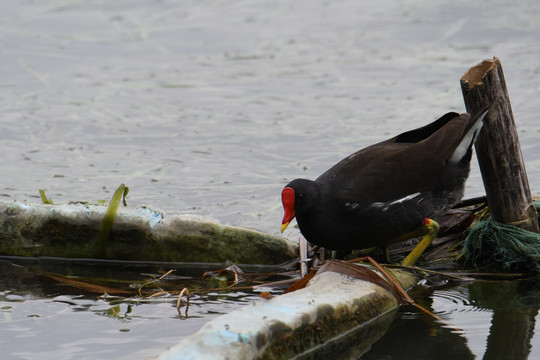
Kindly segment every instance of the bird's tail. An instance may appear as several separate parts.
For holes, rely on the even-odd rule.
[[[472,121],[471,120],[472,125],[467,132],[451,156],[448,161],[452,163],[456,163],[460,161],[470,153],[472,146],[476,140],[479,133],[483,125],[483,120],[489,109],[489,107],[487,106],[480,111],[478,113]]]

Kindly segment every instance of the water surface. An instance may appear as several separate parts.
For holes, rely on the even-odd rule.
[[[38,189],[44,189],[54,202],[107,200],[122,182],[131,188],[128,200],[132,205],[143,204],[169,213],[192,213],[215,218],[222,222],[277,234],[282,216],[279,195],[284,184],[299,176],[313,179],[343,157],[366,145],[435,119],[448,111],[465,111],[458,79],[468,68],[486,58],[499,57],[503,65],[533,194],[540,193],[540,124],[537,120],[540,64],[540,6],[537,1],[443,1],[409,0],[404,2],[247,0],[98,2],[81,0],[76,2],[5,1],[0,17],[0,81],[1,147],[0,195],[5,199],[39,202]],[[87,316],[102,305],[70,297],[71,306],[34,293],[27,295],[4,293],[3,300],[8,301],[9,339],[32,340],[34,347],[15,345],[11,352],[21,358],[32,358],[38,352],[55,358],[81,356],[79,350],[98,344],[122,343],[122,336],[135,336],[143,345],[148,336],[167,342],[160,332],[172,325],[178,331],[178,319],[158,316],[167,325],[145,324],[122,333],[123,321],[93,315],[87,327],[108,328],[113,337],[77,335],[81,342],[71,342],[63,317]],[[448,319],[467,329],[467,348],[479,358],[484,353],[492,311],[468,311],[468,304],[447,308],[453,296],[442,290],[433,294],[433,307],[446,309]],[[483,195],[482,181],[476,163],[467,185],[467,196]],[[170,305],[152,304],[152,311],[158,314]],[[532,354],[538,356],[540,345],[533,337]],[[294,240],[299,235],[294,229],[285,234]],[[470,294],[460,287],[464,300]],[[90,311],[73,311],[86,306]]]

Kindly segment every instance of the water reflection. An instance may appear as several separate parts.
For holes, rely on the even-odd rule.
[[[388,333],[365,354],[360,359],[364,360],[387,359],[403,360],[418,359],[426,360],[429,359],[453,360],[460,359],[474,359],[474,356],[468,347],[466,338],[426,319],[421,318],[411,318],[411,313],[398,313],[398,318],[391,327]]]
[[[133,296],[140,285],[166,272],[166,264],[145,264],[97,262],[64,259],[50,260],[11,258],[0,260],[0,304],[2,320],[0,342],[8,354],[21,357],[43,352],[45,358],[76,356],[101,342],[109,343],[109,352],[122,352],[145,351],[149,354],[159,352],[167,344],[172,345],[182,337],[193,333],[208,320],[254,301],[260,301],[260,297],[251,291],[237,290],[230,292],[208,291],[191,295],[189,317],[179,323],[176,308],[177,297],[169,292],[153,297]],[[374,327],[358,328],[304,356],[308,358],[326,358],[330,354],[348,358],[375,359],[471,359],[475,358],[524,360],[529,358],[533,345],[539,346],[539,339],[534,336],[535,321],[540,305],[540,288],[538,280],[487,281],[481,280],[464,282],[449,279],[443,276],[431,276],[410,292],[417,302],[464,332],[457,332],[410,307],[404,307],[393,317],[388,317]],[[201,274],[208,270],[218,270],[221,266],[192,264],[176,270],[167,281],[175,284],[175,289],[203,286],[207,288],[227,286],[230,281],[225,278],[201,279]],[[32,343],[21,353],[19,338]],[[164,282],[154,286],[157,291],[167,287]],[[56,350],[61,343],[67,350],[63,353]],[[85,327],[72,327],[73,322],[86,324]],[[82,336],[88,339],[86,344],[79,343]],[[71,327],[72,331],[65,331],[64,327]],[[147,333],[152,328],[152,337]]]
[[[211,277],[202,279],[204,271],[220,269],[223,265],[217,264],[152,264],[66,259],[42,259],[2,258],[0,262],[0,343],[3,355],[9,358],[35,358],[38,353],[41,359],[77,358],[82,359],[109,358],[142,358],[155,355],[196,331],[207,321],[245,305],[262,300],[257,293],[249,290],[201,291],[190,294],[189,316],[179,320],[176,308],[178,292],[185,287],[192,289],[203,288],[223,288],[231,285],[231,281],[225,277],[218,279]],[[154,281],[169,269],[176,270],[158,283]],[[264,272],[265,267],[256,267],[249,271]],[[142,297],[138,295],[138,289],[144,284]]]
[[[540,346],[540,339],[534,336],[535,321],[540,305],[540,285],[537,280],[515,280],[513,281],[477,281],[466,284],[455,284],[435,281],[413,289],[414,299],[454,325],[463,329],[465,335],[454,332],[429,318],[410,309],[402,309],[398,314],[388,333],[367,352],[361,359],[465,359],[482,358],[487,360],[500,359],[512,359],[523,360],[529,358],[533,345]]]
[[[528,359],[532,347],[532,343],[535,327],[535,321],[540,305],[540,284],[536,281],[518,281],[493,284],[488,282],[480,282],[471,284],[469,288],[471,299],[477,306],[493,310],[490,332],[487,341],[487,347],[483,358],[487,360],[498,359]]]

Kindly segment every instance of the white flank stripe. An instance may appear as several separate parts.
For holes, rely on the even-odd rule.
[[[397,200],[396,200],[389,204],[390,205],[391,205],[403,202],[409,200],[410,200],[420,195],[420,192],[416,192],[418,193],[411,194]]]

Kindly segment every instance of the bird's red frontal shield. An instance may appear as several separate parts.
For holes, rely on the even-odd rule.
[[[289,187],[285,187],[282,192],[282,202],[284,210],[284,215],[281,228],[281,232],[284,231],[295,216],[294,206],[295,204],[295,193],[293,189]]]

